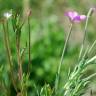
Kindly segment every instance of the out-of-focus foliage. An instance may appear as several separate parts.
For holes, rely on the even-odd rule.
[[[0,1],[0,17],[2,17],[3,13],[9,10],[13,10],[17,11],[17,10],[21,12],[22,12],[22,6],[23,8],[22,4],[23,0],[15,0],[17,1],[11,0],[3,0],[5,1],[1,0]]]

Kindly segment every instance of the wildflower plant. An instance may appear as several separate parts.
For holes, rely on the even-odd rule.
[[[12,84],[16,92],[17,96],[27,96],[27,90],[26,85],[27,87],[26,82],[27,81],[29,80],[27,78],[29,77],[29,71],[28,71],[28,73],[25,75],[25,73],[23,71],[22,67],[23,59],[23,55],[26,53],[24,53],[26,49],[25,47],[23,51],[23,49],[21,49],[21,36],[22,28],[25,22],[26,21],[22,19],[22,21],[20,15],[21,14],[16,13],[12,14],[14,13],[4,13],[4,18],[2,22],[3,28],[4,40],[7,56],[8,54],[8,59],[10,67],[10,73]],[[15,39],[16,43],[15,41],[16,47],[16,52],[17,56],[16,60],[17,58],[18,69],[18,73],[17,73],[15,77],[14,75],[14,63],[12,53],[10,46],[9,30],[9,24],[8,26],[9,18],[12,23],[13,30],[15,34]],[[30,26],[29,20],[29,14],[28,17],[27,15],[28,19],[25,20],[28,20],[28,26]],[[29,28],[29,40],[30,40],[30,27]],[[27,41],[29,42],[29,52],[30,50],[30,41]],[[29,61],[30,63],[30,52],[29,54]],[[28,66],[30,65],[28,63]],[[29,67],[28,68],[28,70],[29,70]]]
[[[65,12],[65,17],[66,15],[69,19],[71,23],[71,25],[69,33],[66,39],[66,40],[62,54],[60,63],[58,69],[58,71],[56,79],[57,82],[54,84],[56,85],[55,89],[56,87],[55,91],[57,95],[58,96],[58,88],[60,72],[63,61],[63,56],[65,55],[65,51],[67,47],[68,41],[70,37],[72,29],[72,25],[75,23],[79,23],[83,20],[86,20],[84,32],[84,36],[83,41],[81,47],[80,53],[79,55],[79,59],[73,71],[74,72],[69,72],[68,75],[68,79],[66,83],[63,88],[64,88],[63,91],[63,96],[81,96],[83,93],[84,89],[89,82],[89,81],[92,77],[96,76],[96,73],[92,74],[92,75],[85,78],[82,78],[83,75],[85,70],[86,70],[87,66],[89,65],[96,60],[96,56],[91,57],[93,58],[88,58],[88,56],[92,49],[96,43],[96,41],[94,41],[92,45],[85,50],[85,52],[83,52],[84,48],[84,44],[86,36],[88,22],[89,20],[89,18],[95,10],[96,9],[92,8],[88,11],[87,17],[86,15],[78,15],[78,13],[74,11],[72,11],[74,12],[70,11],[66,13]]]
[[[90,83],[90,79],[95,76],[96,76],[96,73],[93,74],[84,78],[83,75],[87,67],[88,66],[96,60],[96,55],[92,57],[89,58],[89,56],[92,50],[96,44],[96,39],[91,46],[87,46],[89,47],[84,51],[84,46],[86,38],[87,29],[89,21],[89,20],[91,16],[95,10],[95,8],[91,8],[88,12],[88,14],[86,15],[79,15],[79,13],[75,11],[69,11],[65,13],[65,17],[66,16],[69,18],[70,22],[70,26],[68,34],[66,38],[61,56],[60,63],[59,63],[57,72],[55,82],[53,88],[49,85],[51,84],[45,84],[39,91],[36,85],[34,87],[36,91],[37,96],[82,96],[82,95],[84,92],[86,86]],[[30,84],[29,85],[30,79],[29,80],[30,75],[30,71],[31,57],[31,34],[30,21],[31,11],[28,11],[26,20],[24,19],[21,20],[20,14],[16,13],[4,13],[4,17],[2,21],[3,30],[4,40],[6,51],[10,67],[10,76],[11,82],[13,86],[16,93],[16,96],[28,96],[27,89],[29,88]],[[61,69],[63,62],[63,58],[64,60],[65,53],[70,37],[71,36],[74,23],[80,23],[81,21],[85,21],[84,35],[79,54],[77,63],[73,71],[69,71],[68,75],[68,79],[67,79],[65,84],[60,88],[59,89],[60,77]],[[9,19],[10,19],[12,23],[12,27],[15,35],[15,39],[16,53],[17,56],[16,59],[18,66],[17,73],[15,77],[14,74],[14,62],[11,48],[10,47],[9,29],[9,25],[8,23]],[[21,35],[23,26],[25,23],[27,19],[28,31],[28,46],[26,45],[22,50],[21,45]],[[27,73],[23,71],[22,64],[23,64],[23,60],[25,55],[25,51],[28,51],[28,59]],[[0,73],[3,71],[3,67],[0,68]],[[11,95],[6,93],[6,96],[10,96]],[[0,80],[2,77],[2,75],[0,74]],[[3,83],[3,80],[2,81]]]
[[[79,23],[87,18],[86,17],[85,15],[79,15],[77,12],[73,11],[68,11],[70,12],[66,12],[65,15],[66,16],[69,18],[70,22],[70,27],[69,32],[66,39],[63,50],[61,57],[60,63],[58,69],[56,80],[55,87],[55,91],[57,92],[59,80],[60,72],[63,61],[63,60],[67,46],[68,42],[72,32],[73,24],[75,23]]]

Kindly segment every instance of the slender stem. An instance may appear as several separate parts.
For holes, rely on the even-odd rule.
[[[7,51],[8,59],[10,65],[10,75],[11,75],[12,82],[15,89],[17,93],[17,87],[16,86],[14,75],[12,71],[12,66],[13,66],[12,55],[11,55],[10,44],[9,44],[9,35],[7,34],[8,32],[6,32],[6,29],[4,23],[3,23],[3,30],[4,30],[4,42],[5,42],[6,51]],[[7,25],[7,31],[8,31],[8,25]],[[7,23],[8,24],[8,23]]]
[[[22,77],[22,65],[20,59],[20,50],[18,46],[18,43],[17,46],[17,56],[19,68],[19,78],[21,81]],[[18,42],[18,41],[17,40],[17,42]]]
[[[73,24],[71,22],[70,27],[70,29],[66,39],[62,53],[61,58],[59,65],[57,74],[56,78],[55,87],[55,91],[57,91],[58,87],[59,80],[61,68],[63,61],[63,60],[67,46],[69,40],[72,30]]]
[[[82,42],[80,51],[79,55],[79,59],[80,61],[84,48],[84,42],[85,44],[87,30],[89,19],[93,11],[93,9],[90,9],[88,12],[85,25],[84,31],[84,35],[83,40]]]
[[[28,75],[30,73],[30,69],[31,57],[31,51],[30,53],[31,43],[30,45],[31,41],[31,37],[30,28],[30,16],[28,16],[28,27],[29,31],[28,29],[29,33],[29,58],[28,71]]]
[[[70,30],[68,34],[64,45],[63,52],[62,53],[60,62],[58,70],[58,74],[60,74],[61,67],[63,62],[63,57],[64,57],[67,46],[69,40],[72,30],[72,26],[73,24],[71,22],[70,29]]]
[[[20,54],[20,34],[22,34],[18,32],[21,30],[17,30],[16,33],[16,45],[17,57],[19,69],[19,74],[18,72],[19,78],[20,81],[22,78],[22,74],[23,74],[22,70],[22,66]]]

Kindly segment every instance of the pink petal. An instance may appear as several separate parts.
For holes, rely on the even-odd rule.
[[[79,16],[78,15],[78,13],[74,11],[73,13],[73,17]]]
[[[79,14],[78,16],[74,17],[73,22],[78,23],[81,21]]]
[[[67,16],[72,20],[74,19],[74,17],[78,16],[78,13],[74,11],[70,11],[64,14]]]
[[[86,16],[84,15],[80,15],[80,19],[82,20],[85,20],[86,18]]]
[[[66,16],[70,19],[71,22],[75,22],[78,23],[86,19],[86,15],[80,15],[75,11],[68,11],[70,12],[66,12],[65,15]]]

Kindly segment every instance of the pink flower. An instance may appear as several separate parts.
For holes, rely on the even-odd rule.
[[[86,15],[80,15],[75,11],[68,11],[70,12],[66,12],[65,15],[66,16],[70,19],[71,22],[75,22],[78,23],[85,20],[86,19]]]

